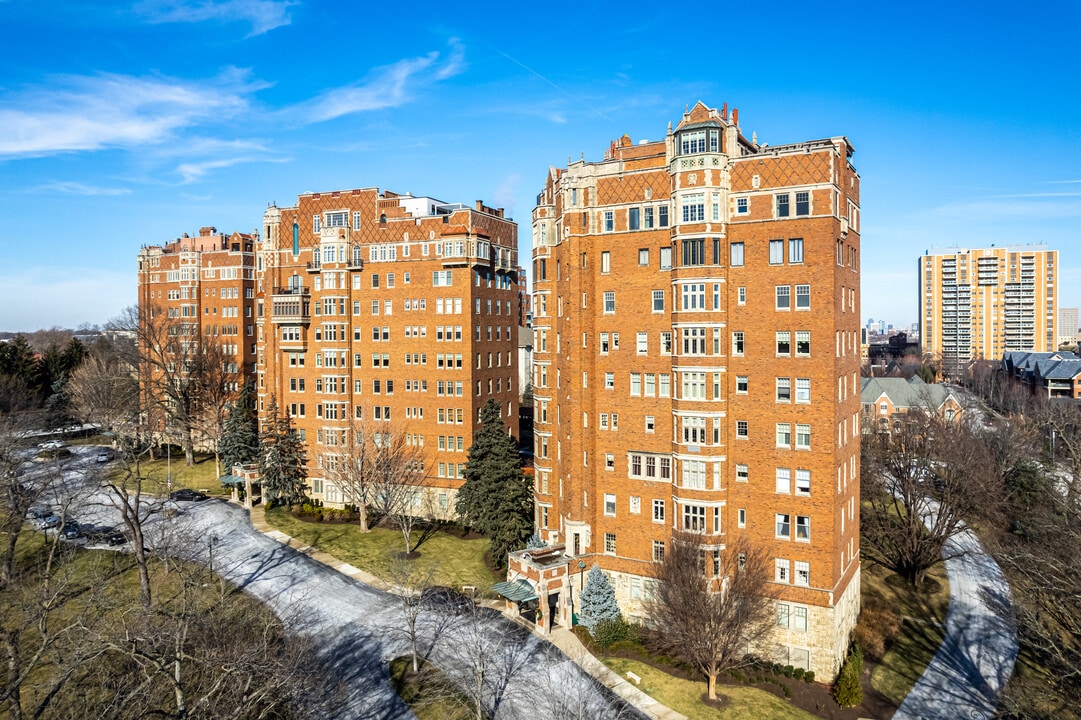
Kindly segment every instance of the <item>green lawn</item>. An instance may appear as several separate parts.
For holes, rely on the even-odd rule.
[[[869,569],[861,575],[863,602],[881,601],[892,607],[904,617],[900,633],[872,674],[871,685],[892,702],[899,705],[911,690],[942,643],[945,633],[945,623],[949,602],[949,584],[944,564],[939,563],[929,574],[932,586],[937,585],[932,593],[917,592],[901,582],[899,577],[880,568]]]
[[[368,572],[388,582],[393,582],[393,570],[398,554],[404,550],[404,542],[401,532],[391,528],[376,528],[364,534],[356,524],[328,524],[302,521],[293,517],[284,508],[273,508],[266,511],[267,522],[286,534]],[[487,569],[483,556],[489,545],[486,538],[465,540],[450,532],[437,531],[417,548],[420,558],[410,561],[433,569],[433,584],[459,588],[464,585],[474,585],[482,595],[495,583],[506,579],[501,575],[494,575]],[[415,544],[421,533],[415,530],[411,541]]]
[[[675,677],[644,663],[624,658],[602,658],[603,662],[624,679],[628,671],[635,672],[642,680],[639,689],[670,708],[696,720],[759,720],[765,718],[772,720],[814,720],[814,716],[765,691],[752,687],[733,685],[718,685],[718,694],[728,698],[729,703],[722,711],[706,705],[699,699],[706,692],[707,684],[704,678],[700,681],[692,681]]]
[[[216,475],[214,456],[196,453],[194,466],[187,466],[182,453],[174,452],[171,458],[161,457],[152,461],[144,459],[140,461],[139,471],[144,479],[144,489],[151,494],[158,492],[164,494],[168,491],[183,488],[190,488],[218,496],[228,496],[231,492],[222,486]],[[113,473],[122,473],[123,469],[118,467]]]

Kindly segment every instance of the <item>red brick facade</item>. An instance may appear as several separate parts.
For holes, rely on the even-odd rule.
[[[265,422],[272,396],[291,417],[307,444],[311,495],[332,505],[356,501],[335,484],[331,470],[340,459],[346,435],[358,424],[406,434],[409,444],[422,448],[426,478],[437,514],[450,517],[480,409],[490,397],[500,402],[508,427],[517,427],[519,394],[516,363],[519,320],[517,226],[499,210],[476,203],[474,208],[370,188],[336,192],[302,194],[294,207],[267,209],[259,249],[258,391],[261,422]]]
[[[705,545],[722,553],[738,534],[767,547],[776,560],[774,583],[785,620],[768,654],[827,674],[836,669],[858,612],[859,353],[859,177],[850,162],[853,147],[842,137],[771,147],[743,138],[733,116],[697,104],[662,141],[633,144],[627,135],[612,144],[600,163],[579,162],[550,171],[533,215],[535,447],[537,526],[547,541],[566,542],[572,573],[580,557],[610,573],[625,611],[636,616],[649,586],[653,559],[679,528],[701,531]],[[562,593],[557,622],[569,622],[570,598]]]

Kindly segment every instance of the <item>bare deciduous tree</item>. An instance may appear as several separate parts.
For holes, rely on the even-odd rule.
[[[948,541],[966,529],[965,521],[986,510],[988,502],[1000,493],[992,491],[1001,483],[981,438],[963,423],[945,421],[932,414],[913,411],[894,424],[892,431],[865,434],[861,447],[861,496],[864,506],[861,516],[862,547],[869,558],[894,571],[915,587],[919,587],[930,569],[943,560]]]
[[[772,566],[764,548],[755,547],[745,538],[740,538],[730,547],[720,552],[720,572],[714,573],[713,560],[701,546],[701,536],[691,533],[678,533],[666,549],[663,562],[657,564],[655,569],[656,587],[646,606],[651,626],[658,630],[650,635],[649,643],[659,651],[682,659],[707,676],[709,698],[716,699],[716,679],[722,672],[745,664],[747,654],[760,645],[769,632],[774,621],[774,612],[769,582]]]

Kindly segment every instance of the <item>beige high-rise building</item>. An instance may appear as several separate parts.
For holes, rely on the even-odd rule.
[[[1076,344],[1079,331],[1079,308],[1059,308],[1058,315],[1059,344]]]
[[[1006,351],[1051,351],[1057,349],[1057,253],[1043,245],[1032,244],[968,250],[957,248],[927,252],[919,261],[919,289],[921,301],[921,344],[923,352],[941,360],[944,372],[949,376],[963,371],[971,361],[1000,359]]]

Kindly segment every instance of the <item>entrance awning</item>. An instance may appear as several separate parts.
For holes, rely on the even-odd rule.
[[[219,479],[222,486],[244,486],[244,479],[235,475],[228,474],[226,475],[222,475]]]
[[[537,599],[537,594],[528,581],[520,579],[519,580],[496,583],[493,587],[493,591],[498,594],[513,602],[519,603]]]

